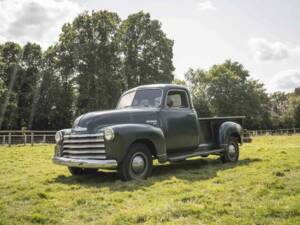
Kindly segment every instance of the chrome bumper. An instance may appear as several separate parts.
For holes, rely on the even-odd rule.
[[[55,164],[67,166],[71,167],[90,168],[108,169],[112,169],[117,167],[117,161],[115,160],[96,160],[80,159],[76,159],[61,157],[55,157],[52,159]]]

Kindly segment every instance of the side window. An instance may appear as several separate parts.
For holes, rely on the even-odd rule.
[[[175,90],[173,91],[174,90],[170,91],[169,90],[166,101],[166,106],[169,108],[188,108],[189,106],[189,105],[186,92],[184,91]]]

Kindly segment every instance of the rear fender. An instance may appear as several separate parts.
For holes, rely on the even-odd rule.
[[[242,143],[242,136],[243,130],[240,124],[234,122],[228,121],[223,123],[222,123],[219,129],[219,145],[222,147],[226,147],[227,145],[228,140],[230,136],[234,136],[239,138],[239,141],[241,145]]]

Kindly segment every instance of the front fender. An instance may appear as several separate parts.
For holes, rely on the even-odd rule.
[[[105,141],[106,151],[107,157],[115,159],[119,162],[122,161],[124,157],[127,153],[131,144],[135,142],[140,140],[144,140],[151,141],[155,148],[154,150],[157,157],[160,162],[166,162],[166,151],[165,138],[163,133],[161,129],[150,125],[144,124],[122,124],[118,125],[109,126],[115,131],[115,138],[111,141]]]
[[[219,129],[219,142],[220,146],[225,147],[227,144],[228,138],[232,135],[237,135],[239,136],[241,141],[243,140],[241,139],[243,130],[240,124],[233,122],[228,121],[223,123],[222,123]]]

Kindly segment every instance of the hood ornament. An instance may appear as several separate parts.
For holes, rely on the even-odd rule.
[[[76,132],[83,132],[87,131],[87,128],[85,127],[75,126],[72,130]]]

